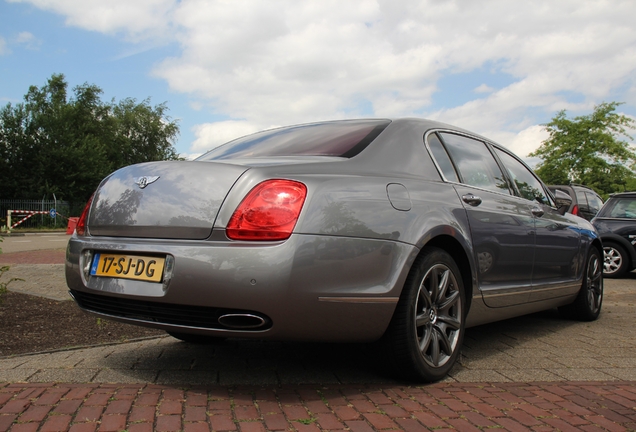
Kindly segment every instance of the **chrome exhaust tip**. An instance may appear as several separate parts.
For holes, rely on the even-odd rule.
[[[259,316],[251,314],[238,314],[227,314],[223,315],[218,318],[218,322],[222,325],[227,328],[244,330],[245,329],[256,329],[262,327],[266,325],[266,320]]]

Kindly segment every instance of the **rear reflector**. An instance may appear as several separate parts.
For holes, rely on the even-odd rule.
[[[259,184],[250,191],[235,211],[230,220],[226,229],[227,237],[234,240],[283,240],[289,238],[296,224],[306,197],[306,186],[299,182],[289,180],[277,179],[265,181]]]

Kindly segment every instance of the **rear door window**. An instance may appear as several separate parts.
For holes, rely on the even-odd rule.
[[[447,133],[440,133],[442,139],[459,173],[461,182],[465,184],[488,190],[507,194],[511,194],[509,187],[502,172],[492,154],[485,143],[474,139],[459,135]]]
[[[438,166],[446,181],[459,182],[458,178],[450,158],[436,134],[430,134],[427,140],[429,147]]]
[[[589,210],[592,215],[595,215],[599,211],[603,204],[602,200],[599,196],[594,193],[586,191],[587,201],[589,206]]]
[[[579,206],[579,207],[583,206],[587,207],[588,205],[585,191],[581,190],[575,190],[576,196]]]

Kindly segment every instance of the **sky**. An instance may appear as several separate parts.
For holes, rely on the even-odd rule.
[[[0,105],[20,103],[31,85],[43,86],[52,74],[64,73],[70,89],[87,82],[103,89],[103,100],[149,99],[152,105],[166,102],[170,117],[179,121],[180,135],[175,143],[176,151],[189,159],[236,137],[272,127],[334,119],[381,117],[418,117],[442,121],[481,134],[511,149],[532,165],[538,160],[526,157],[549,136],[542,126],[563,109],[570,117],[589,114],[599,102],[623,102],[618,112],[636,118],[636,1],[628,0],[277,0],[0,0]]]

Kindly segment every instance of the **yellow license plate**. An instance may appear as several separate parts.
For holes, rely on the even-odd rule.
[[[159,282],[162,280],[165,258],[133,255],[110,254],[102,253],[95,253],[90,272],[91,275],[96,276],[131,279],[155,282]]]

